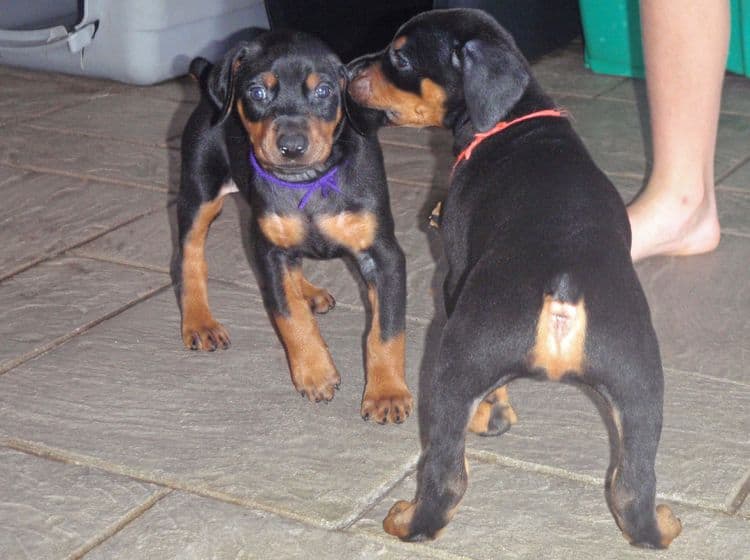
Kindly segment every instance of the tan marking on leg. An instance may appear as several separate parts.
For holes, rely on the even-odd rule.
[[[433,126],[444,127],[446,92],[442,87],[428,78],[423,78],[420,83],[420,93],[418,94],[400,89],[387,79],[383,73],[380,61],[362,70],[352,82],[349,90],[354,99],[365,106],[390,112],[393,123],[400,126],[424,127]]]
[[[301,244],[304,240],[307,233],[305,224],[300,216],[292,215],[284,216],[272,213],[268,213],[258,217],[258,224],[263,234],[270,242],[279,247],[287,249]]]
[[[399,500],[390,509],[383,522],[383,528],[386,532],[403,540],[411,536],[411,524],[415,509],[415,504],[404,500]]]
[[[366,356],[367,380],[361,408],[361,416],[366,419],[371,418],[379,423],[401,423],[410,415],[413,405],[413,400],[405,381],[404,365],[405,357],[405,336],[403,332],[386,341],[382,341],[379,313],[379,301],[375,287],[370,287],[368,292],[372,313],[372,321],[369,335],[367,339]]]
[[[658,528],[662,536],[661,541],[661,545],[666,549],[676,537],[680,535],[682,529],[682,525],[680,519],[676,517],[668,506],[664,504],[656,505],[656,516]]]
[[[468,426],[469,431],[480,434],[487,434],[490,430],[489,424],[495,414],[500,413],[510,426],[517,424],[517,416],[509,402],[507,386],[502,386],[488,394],[479,404]]]
[[[440,224],[442,209],[442,201],[438,201],[432,211],[429,217],[429,226],[434,228],[438,228]]]
[[[363,251],[371,247],[374,241],[377,229],[377,217],[372,213],[367,211],[355,212],[345,212],[334,215],[326,215],[316,218],[316,225],[324,236],[355,253]]]
[[[331,294],[326,289],[318,287],[309,282],[303,275],[301,278],[301,289],[303,296],[308,302],[311,308],[315,313],[322,314],[326,313],[335,307],[335,300]]]
[[[403,47],[407,41],[407,36],[405,35],[401,35],[393,40],[392,44],[392,48],[395,50],[400,50],[398,49],[404,48]]]
[[[536,342],[529,355],[531,367],[544,369],[550,380],[558,381],[567,373],[582,374],[585,360],[585,344],[587,319],[583,298],[576,304],[559,302],[546,294],[537,325]]]
[[[218,347],[228,348],[230,339],[227,331],[221,324],[214,320],[209,308],[207,292],[207,265],[205,259],[205,243],[210,225],[220,212],[223,205],[223,197],[218,197],[212,201],[204,203],[200,206],[182,246],[181,292],[182,332],[183,342],[187,348],[202,350],[214,350]]]
[[[304,279],[300,268],[296,267],[286,271],[283,277],[283,288],[289,312],[288,316],[276,313],[274,320],[287,354],[293,383],[296,389],[312,401],[331,400],[340,381],[340,376],[336,369],[326,344],[321,335],[317,324],[303,293],[302,286]]]

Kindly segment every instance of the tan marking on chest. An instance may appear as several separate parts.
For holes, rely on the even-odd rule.
[[[550,380],[558,381],[567,373],[582,374],[585,360],[585,343],[587,324],[587,317],[583,298],[576,304],[560,302],[547,295],[544,300],[537,325],[535,344],[529,354],[531,368],[543,368]]]
[[[377,218],[370,212],[362,211],[360,212],[344,212],[334,215],[322,216],[316,219],[316,225],[325,237],[345,247],[354,253],[363,251],[371,247],[374,241],[377,229]]]
[[[285,248],[289,248],[300,245],[304,240],[306,236],[306,227],[301,217],[297,216],[283,216],[276,214],[265,214],[258,219],[259,226],[263,234],[270,242],[279,247]]]

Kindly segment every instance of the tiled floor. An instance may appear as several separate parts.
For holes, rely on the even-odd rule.
[[[518,381],[511,389],[521,422],[500,439],[469,437],[470,489],[453,523],[438,542],[407,546],[385,535],[379,524],[394,499],[412,497],[418,446],[416,418],[400,426],[382,427],[360,421],[358,412],[363,383],[361,348],[365,320],[360,288],[342,263],[309,264],[308,275],[334,292],[339,307],[320,321],[344,380],[341,390],[330,405],[312,405],[292,391],[283,352],[263,310],[241,235],[250,211],[240,199],[226,205],[209,238],[210,296],[215,315],[231,330],[232,350],[204,355],[183,350],[179,335],[179,315],[168,274],[176,226],[171,202],[179,171],[178,137],[197,94],[191,81],[179,80],[149,88],[0,68],[0,368],[0,559],[118,558],[141,559],[329,558],[333,559],[592,558],[750,559],[750,351],[750,79],[728,76],[717,153],[718,200],[723,228],[722,244],[714,254],[690,258],[654,258],[637,267],[650,301],[666,368],[665,422],[657,466],[659,492],[684,521],[684,532],[667,553],[649,553],[630,548],[617,529],[604,502],[603,477],[610,456],[605,429],[593,403],[572,387]],[[445,187],[451,159],[448,137],[437,131],[387,130],[382,133],[398,236],[408,256],[408,379],[415,388],[433,315],[439,242],[425,226],[426,215]],[[592,154],[629,200],[640,188],[647,165],[643,83],[591,74],[582,68],[581,45],[573,45],[533,65],[541,81],[571,113]]]

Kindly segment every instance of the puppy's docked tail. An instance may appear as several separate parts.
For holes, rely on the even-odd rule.
[[[570,272],[562,272],[554,275],[547,284],[544,294],[537,324],[535,343],[530,353],[530,364],[533,369],[542,369],[549,379],[557,381],[570,374],[582,375],[585,364],[585,344],[587,324],[586,310],[583,293]]]

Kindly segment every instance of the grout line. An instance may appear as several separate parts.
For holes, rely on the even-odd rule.
[[[51,175],[62,176],[78,179],[117,185],[120,186],[133,187],[161,193],[169,193],[169,186],[165,184],[160,186],[156,184],[141,183],[132,181],[116,179],[95,175],[71,172],[34,165],[28,164],[19,164],[7,160],[0,161],[0,165],[20,170],[29,171]]]
[[[404,551],[414,551],[414,544],[405,543],[386,535],[377,535],[362,531],[337,528],[341,523],[327,522],[292,511],[207,488],[201,488],[176,480],[163,479],[142,474],[123,466],[92,457],[13,438],[0,437],[0,445],[44,459],[99,470],[106,473],[125,477],[141,482],[159,485],[163,487],[144,503],[130,511],[122,520],[111,527],[102,535],[79,548],[68,559],[77,560],[146,512],[162,499],[176,491],[274,515],[282,519],[290,520],[310,527],[354,536]],[[431,555],[439,560],[477,560],[474,558],[432,548],[421,549],[424,556]],[[411,473],[406,473],[394,486]]]
[[[171,274],[170,269],[145,263],[139,263],[122,259],[89,253],[84,250],[76,250],[71,252],[71,255],[78,257],[96,261],[119,265],[162,274]],[[213,282],[234,288],[251,289],[258,283],[248,283],[215,276],[209,274],[208,279]],[[365,312],[365,307],[362,305],[336,301],[336,308],[340,308],[349,311],[361,313]],[[405,317],[410,321],[422,325],[429,325],[432,319],[411,315],[407,313]],[[250,294],[250,297],[261,298],[255,294]]]
[[[728,511],[733,514],[737,514],[750,493],[750,471],[748,471],[743,482],[740,483],[730,502],[729,501]]]
[[[10,361],[0,365],[0,376],[21,365],[64,344],[69,340],[82,334],[105,321],[118,315],[130,308],[157,295],[171,287],[171,282],[149,291],[145,294],[94,320],[82,325],[67,333]]]
[[[48,254],[36,258],[17,267],[4,275],[0,275],[0,282],[7,280],[39,264],[56,258],[64,253],[71,251],[88,243],[92,242],[101,237],[128,225],[142,218],[163,210],[165,208],[161,206],[160,207],[149,210],[127,219],[120,223],[108,228],[80,241],[75,242],[71,245],[63,247]]]
[[[309,526],[330,530],[335,529],[337,524],[330,521],[323,521],[313,517],[280,507],[227,493],[204,486],[195,485],[182,480],[155,476],[143,472],[136,469],[87,455],[55,448],[25,440],[0,436],[0,445],[36,456],[73,465],[94,468],[108,473],[127,477],[137,481],[159,485],[172,490],[176,490],[226,503],[269,513],[299,522]]]
[[[713,382],[730,384],[746,388],[750,388],[750,383],[710,375],[699,372],[681,369],[665,365],[662,368],[667,372],[676,374],[681,377],[687,375],[700,378],[709,381]]]
[[[600,92],[593,95],[592,99],[607,99],[606,95],[631,80],[631,78],[622,78],[621,80],[615,83],[608,88],[605,88]],[[621,99],[614,98],[614,100],[619,100]]]
[[[94,537],[79,547],[68,556],[66,560],[79,560],[94,549],[118,533],[128,525],[140,517],[160,501],[171,494],[173,490],[165,488],[161,488],[150,497],[146,501],[127,512],[119,521],[107,528],[99,535]]]
[[[717,184],[724,180],[731,175],[740,168],[750,161],[750,155],[749,155],[739,161],[738,163],[731,167],[722,175],[716,178],[715,183]]]
[[[545,475],[603,488],[605,483],[603,478],[577,473],[561,468],[525,461],[480,450],[467,450],[466,455],[470,458],[485,463],[508,467],[527,472]],[[678,504],[725,515],[734,514],[727,508],[723,508],[701,500],[694,500],[675,494],[656,493],[657,498]]]
[[[416,470],[419,459],[419,454],[416,454],[406,465],[403,474],[396,479],[382,485],[370,493],[363,501],[364,503],[362,508],[354,512],[340,521],[335,528],[339,530],[346,530],[353,526],[356,522],[360,520],[378,504],[388,493],[414,473]]]

